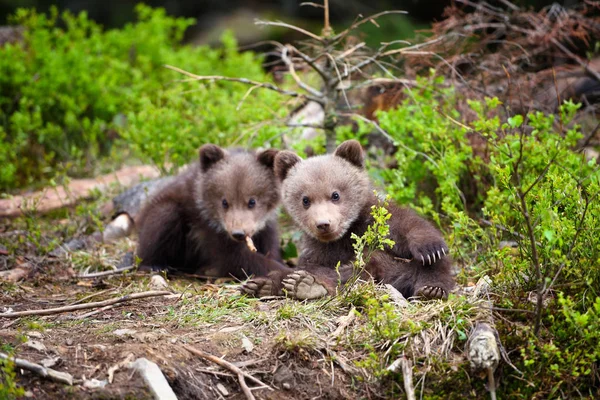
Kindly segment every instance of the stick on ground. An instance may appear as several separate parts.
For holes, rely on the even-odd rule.
[[[37,310],[31,310],[7,313],[0,313],[0,318],[16,318],[24,316],[34,315],[38,316],[45,315],[53,315],[72,311],[102,307],[129,301],[132,300],[151,297],[172,295],[174,293],[167,291],[146,291],[148,292],[135,293],[117,298],[102,301],[54,308]]]
[[[10,357],[6,354],[0,352],[0,358],[12,361],[16,367],[24,369],[30,371],[43,377],[54,381],[70,385],[73,385],[73,378],[71,374],[54,370],[50,368],[47,368],[41,365],[30,362],[26,360],[12,357]]]
[[[401,360],[402,369],[404,385],[405,390],[406,394],[408,400],[416,400],[413,383],[413,376],[412,363],[407,357],[403,356]]]
[[[236,374],[241,388],[243,392],[248,400],[255,400],[250,388],[246,385],[245,378],[249,379],[262,386],[252,389],[265,388],[272,390],[272,388],[261,381],[245,372],[238,367],[220,358],[197,349],[188,345],[184,345],[183,348],[191,353],[216,364]]]

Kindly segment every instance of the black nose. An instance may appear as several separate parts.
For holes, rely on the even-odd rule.
[[[316,227],[317,225],[318,230],[319,230],[322,232],[328,232],[330,227],[330,223],[325,221],[318,221]]]
[[[239,241],[243,241],[244,240],[246,236],[244,232],[240,230],[236,230],[231,232],[231,236],[235,239]]]

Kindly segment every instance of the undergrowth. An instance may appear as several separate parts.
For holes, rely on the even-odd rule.
[[[370,172],[395,202],[412,206],[422,214],[437,222],[448,238],[455,260],[462,268],[458,279],[461,284],[472,284],[483,275],[491,275],[496,306],[508,309],[525,309],[500,316],[501,339],[506,334],[507,347],[517,368],[524,374],[509,374],[499,392],[509,397],[597,395],[599,378],[597,343],[598,305],[600,301],[600,271],[595,266],[600,258],[600,243],[597,226],[600,222],[600,172],[596,163],[573,149],[581,135],[579,127],[571,122],[580,105],[565,101],[556,116],[533,111],[526,115],[514,114],[496,98],[487,98],[483,101],[467,101],[468,112],[458,112],[463,105],[454,90],[432,71],[432,76],[419,78],[417,87],[406,91],[405,99],[397,109],[378,114],[379,124],[374,126],[394,141],[398,151],[393,155],[395,168],[379,169],[372,165]],[[363,299],[372,333],[387,345],[388,355],[405,351],[407,341],[397,339],[430,323],[399,316],[391,304],[370,294]],[[455,331],[468,332],[471,306],[463,307],[459,298],[452,299],[435,314],[447,326],[458,326]],[[386,374],[383,368],[390,360],[375,352],[366,363],[379,375]],[[374,128],[368,124],[360,124],[359,136]],[[455,307],[467,313],[458,318],[450,309]]]
[[[23,41],[0,46],[0,191],[26,186],[42,184],[55,177],[88,175],[98,172],[99,162],[110,155],[110,170],[114,170],[115,164],[131,155],[154,162],[163,172],[171,171],[194,158],[198,146],[208,142],[226,145],[235,143],[252,146],[263,145],[279,135],[276,128],[264,122],[287,113],[276,94],[258,90],[244,98],[247,88],[234,84],[207,84],[202,86],[177,83],[179,75],[164,68],[165,64],[177,65],[201,73],[248,77],[253,79],[268,80],[261,66],[261,59],[250,52],[238,53],[236,40],[229,32],[222,37],[223,49],[181,45],[184,32],[194,21],[190,19],[169,17],[164,10],[140,5],[136,8],[137,21],[119,29],[106,30],[88,18],[85,12],[76,15],[51,8],[48,15],[20,8],[10,20],[25,27]]]

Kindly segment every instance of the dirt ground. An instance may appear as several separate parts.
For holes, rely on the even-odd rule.
[[[0,343],[3,348],[10,348],[18,358],[37,363],[50,363],[53,369],[71,374],[75,381],[73,386],[53,382],[28,371],[17,368],[17,383],[26,390],[26,397],[41,399],[67,398],[72,399],[143,399],[153,398],[139,374],[123,365],[114,372],[114,379],[109,383],[110,370],[124,361],[143,357],[157,363],[179,399],[245,399],[234,374],[185,350],[183,345],[189,345],[240,366],[243,370],[265,383],[269,388],[254,390],[252,394],[261,399],[330,399],[363,397],[364,386],[345,374],[343,360],[347,358],[346,350],[336,348],[335,343],[319,342],[337,328],[336,315],[324,313],[321,325],[318,318],[305,319],[303,307],[313,307],[285,299],[262,301],[241,296],[236,283],[210,283],[196,279],[178,278],[170,281],[168,290],[182,294],[178,296],[159,296],[120,303],[109,309],[93,308],[45,316],[30,316],[14,319],[0,317]],[[73,260],[67,256],[62,258],[31,258],[27,261],[33,266],[28,278],[18,283],[2,283],[0,312],[10,309],[14,311],[52,308],[116,298],[126,294],[151,290],[149,274],[136,273],[84,280],[78,278],[70,265]],[[1,256],[5,265],[11,264],[5,251]],[[337,315],[345,315],[349,311],[341,309]]]

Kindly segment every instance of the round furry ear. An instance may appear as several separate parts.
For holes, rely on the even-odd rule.
[[[302,161],[300,157],[294,153],[290,151],[281,151],[276,155],[274,163],[274,168],[275,174],[280,181],[283,181],[287,176],[289,171],[293,166]]]
[[[199,155],[201,168],[202,172],[206,172],[216,163],[224,158],[225,154],[224,150],[217,146],[212,144],[206,144],[201,147],[199,151]]]
[[[260,163],[270,169],[273,169],[276,156],[279,152],[279,150],[275,149],[268,149],[258,153],[256,158],[259,162]]]
[[[364,155],[363,150],[361,145],[358,141],[354,140],[347,140],[338,146],[334,153],[335,156],[340,157],[346,160],[352,164],[359,168],[364,168]]]

